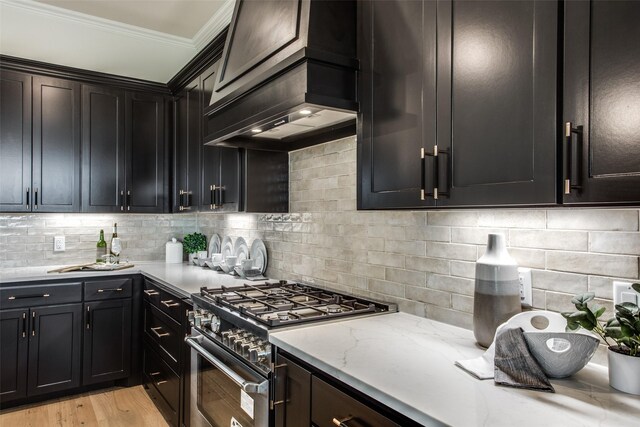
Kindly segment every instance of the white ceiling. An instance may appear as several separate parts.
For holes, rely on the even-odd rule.
[[[0,0],[0,53],[7,55],[68,66],[164,83],[168,81],[230,22],[235,0],[155,0],[139,1],[117,0],[88,0],[62,1]]]
[[[182,37],[193,38],[196,34],[220,8],[225,0],[145,0],[141,1],[133,0],[37,0],[38,2],[106,19]]]

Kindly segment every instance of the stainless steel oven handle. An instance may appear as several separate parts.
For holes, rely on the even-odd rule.
[[[184,339],[188,345],[198,352],[199,356],[200,355],[217,368],[231,379],[247,393],[267,394],[268,390],[268,381],[266,380],[260,383],[255,383],[247,381],[213,355],[208,352],[202,345],[200,345],[197,338],[189,337]]]

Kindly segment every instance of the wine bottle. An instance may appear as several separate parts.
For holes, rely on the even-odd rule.
[[[117,229],[117,223],[114,223],[113,230],[113,232],[111,242],[111,251],[110,249],[111,254],[115,256],[116,263],[119,263],[119,254],[121,253],[122,247],[120,239],[118,236]]]
[[[104,238],[104,230],[100,229],[99,241],[97,242],[96,249],[96,262],[104,262],[103,256],[107,254],[107,246],[106,242]]]

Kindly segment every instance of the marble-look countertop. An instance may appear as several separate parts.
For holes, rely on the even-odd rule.
[[[609,387],[606,367],[590,364],[570,379],[552,380],[556,394],[495,386],[493,380],[478,380],[454,365],[454,360],[474,358],[481,355],[483,350],[477,347],[471,331],[404,313],[393,313],[270,333],[270,342],[395,410],[424,425],[483,426],[637,426],[640,421],[640,397],[618,392]]]
[[[105,277],[122,275],[141,274],[155,280],[184,298],[188,298],[193,293],[198,293],[201,287],[216,288],[223,286],[240,286],[245,282],[237,276],[216,272],[210,269],[185,263],[177,264],[167,264],[163,262],[140,262],[132,261],[133,267],[117,271],[80,271],[64,273],[48,273],[46,272],[63,266],[32,267],[0,270],[0,283],[33,281],[37,280],[66,279],[74,280],[97,277]]]

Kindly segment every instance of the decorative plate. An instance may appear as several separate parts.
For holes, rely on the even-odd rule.
[[[220,236],[215,233],[210,237],[210,241],[208,249],[208,255],[211,259],[213,253],[220,253],[221,247],[221,243]]]
[[[250,251],[250,259],[254,260],[253,268],[259,269],[263,275],[266,271],[268,263],[267,252],[265,245],[261,239],[255,239],[252,243]]]
[[[220,252],[222,253],[223,262],[225,261],[227,256],[233,256],[234,254],[234,250],[232,241],[230,237],[229,236],[225,236],[222,241],[221,246]]]
[[[234,247],[234,255],[237,256],[236,265],[241,265],[242,261],[249,258],[249,249],[244,238],[238,237],[235,242]]]

